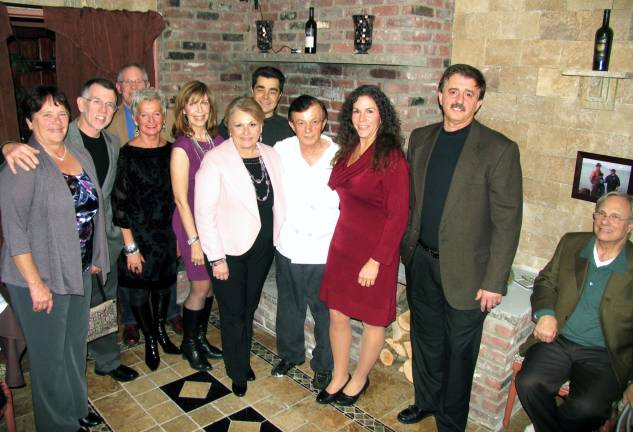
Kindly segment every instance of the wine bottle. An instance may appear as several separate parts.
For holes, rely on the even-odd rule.
[[[593,64],[592,69],[598,71],[607,71],[609,66],[610,54],[613,38],[613,30],[609,27],[610,9],[605,9],[604,12],[602,26],[596,31],[595,38]]]
[[[317,27],[316,23],[314,19],[314,8],[310,6],[309,11],[309,18],[306,22],[305,27],[305,53],[314,54],[316,53],[317,35]]]

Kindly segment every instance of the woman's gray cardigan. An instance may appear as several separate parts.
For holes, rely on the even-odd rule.
[[[3,282],[14,285],[28,287],[14,263],[12,257],[30,252],[41,278],[54,293],[62,295],[70,294],[77,295],[84,295],[80,245],[77,229],[76,214],[73,197],[63,176],[52,159],[35,139],[31,138],[29,144],[40,151],[38,156],[40,162],[36,169],[28,171],[18,170],[18,175],[13,175],[5,164],[0,169],[0,212],[4,241],[0,257],[0,272]],[[89,153],[85,150],[68,147],[68,151],[73,154],[96,186],[99,202],[99,209],[94,220],[93,247],[92,264],[102,269],[100,276],[104,284],[110,267],[104,220],[105,215],[103,198],[97,180],[96,170]]]

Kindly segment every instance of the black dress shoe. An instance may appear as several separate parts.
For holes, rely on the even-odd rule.
[[[247,377],[247,381],[255,381],[256,377],[256,376],[252,368],[249,368],[248,374]]]
[[[410,405],[410,406],[401,411],[397,416],[398,421],[404,424],[411,424],[416,423],[433,414],[432,412],[422,410],[415,405]]]
[[[356,403],[360,396],[368,389],[369,385],[369,378],[367,377],[365,384],[357,394],[352,396],[345,394],[343,390],[340,391],[334,402],[339,405],[344,406],[350,406]]]
[[[298,365],[303,364],[301,363],[295,363],[288,361],[284,359],[280,359],[282,360],[271,370],[271,375],[277,377],[282,377],[286,375],[289,371],[289,370]]]
[[[328,404],[334,402],[335,400],[349,382],[351,379],[351,375],[348,375],[348,378],[344,385],[335,393],[331,394],[325,389],[321,390],[318,394],[316,398],[316,402],[320,404]]]
[[[238,397],[242,397],[246,394],[247,390],[247,383],[239,384],[241,383],[232,382],[232,392]]]
[[[121,364],[115,369],[109,372],[102,372],[95,369],[95,373],[100,376],[111,376],[114,380],[122,382],[127,382],[131,381],[135,379],[139,376],[138,372],[131,368],[127,366]]]
[[[103,421],[97,414],[90,412],[86,417],[82,418],[79,419],[79,422],[80,426],[87,428],[96,426],[102,423]]]
[[[312,380],[312,385],[315,389],[319,389],[321,390],[326,388],[329,384],[332,378],[332,374],[331,370],[326,372],[315,372],[314,376]]]

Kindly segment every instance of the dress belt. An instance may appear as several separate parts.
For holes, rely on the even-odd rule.
[[[430,256],[435,259],[439,259],[439,251],[428,246],[418,240],[418,243],[421,248]]]

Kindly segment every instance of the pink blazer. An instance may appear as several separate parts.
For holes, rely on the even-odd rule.
[[[221,259],[227,255],[238,256],[244,254],[252,247],[261,228],[261,224],[255,190],[249,174],[231,138],[206,154],[196,175],[195,202],[194,217],[202,248],[209,261]],[[271,181],[274,192],[273,220],[273,240],[276,245],[282,223],[285,218],[285,198],[281,178],[281,162],[277,153],[268,145],[257,144]]]

